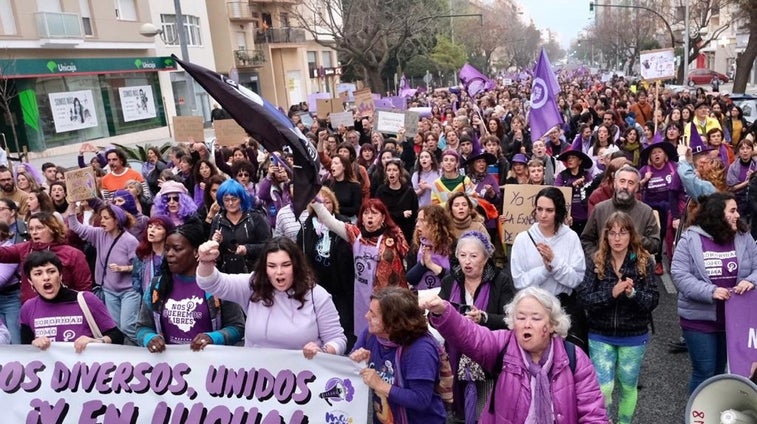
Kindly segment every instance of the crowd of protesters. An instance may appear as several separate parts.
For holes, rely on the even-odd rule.
[[[757,269],[752,263],[756,247],[748,226],[757,210],[754,148],[755,128],[725,94],[647,86],[616,77],[605,81],[582,69],[558,73],[562,89],[556,101],[565,122],[543,135],[530,133],[529,116],[530,76],[472,95],[457,87],[418,93],[407,101],[422,110],[415,134],[376,132],[372,118],[356,115],[353,127],[333,127],[328,120],[313,119],[302,104],[288,115],[318,152],[322,188],[308,208],[296,215],[293,206],[294,155],[288,150],[268,152],[251,137],[230,148],[201,142],[178,144],[165,151],[150,147],[140,172],[130,168],[123,150],[82,144],[78,164],[94,167],[99,197],[77,202],[66,199],[65,170],[51,163],[0,166],[0,340],[47,348],[52,341],[73,341],[78,352],[91,342],[133,344],[160,353],[167,344],[186,344],[196,351],[210,344],[297,349],[310,359],[320,354],[345,355],[370,364],[360,375],[373,392],[374,422],[444,422],[446,415],[460,422],[607,422],[616,382],[619,388],[616,423],[630,423],[634,414],[641,361],[650,338],[650,317],[658,302],[659,276],[669,269],[678,288],[680,323],[693,366],[690,392],[708,377],[725,371],[722,305],[730,298],[755,288]],[[509,245],[502,239],[503,196],[509,185],[542,185],[533,201],[532,225]],[[436,388],[446,355],[428,331],[429,323],[444,336],[453,378],[450,400]],[[94,314],[102,327],[45,328],[43,317]],[[427,288],[441,291],[419,302],[433,314],[427,321],[416,295]],[[694,259],[707,254],[721,261],[703,266]],[[199,312],[166,308],[171,304],[189,304]],[[569,188],[568,199],[558,187]]]

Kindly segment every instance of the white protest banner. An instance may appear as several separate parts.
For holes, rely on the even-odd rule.
[[[352,111],[345,111],[343,112],[331,113],[329,117],[331,122],[332,128],[337,128],[341,125],[347,128],[354,127],[354,116]]]
[[[657,50],[642,51],[640,54],[640,71],[641,75],[644,80],[661,80],[675,77],[676,73],[675,54],[673,49],[659,49]]]
[[[46,352],[31,346],[3,346],[0,350],[0,394],[5,409],[3,422],[20,423],[179,423],[284,423],[291,424],[314,423],[367,423],[368,390],[358,373],[360,366],[348,358],[320,353],[312,360],[305,359],[301,350],[286,350],[216,346],[210,346],[199,352],[192,352],[188,346],[168,346],[165,352],[153,354],[144,348],[90,343],[82,354],[76,354],[72,343],[55,342]]]
[[[534,200],[539,191],[547,187],[542,185],[518,184],[505,185],[504,191],[503,204],[504,225],[503,223],[500,234],[502,240],[507,244],[513,244],[515,238],[519,233],[528,229],[535,221],[532,215],[534,208]],[[572,196],[572,190],[568,187],[556,187],[563,193],[569,213]]]
[[[377,131],[382,133],[391,134],[397,134],[405,125],[405,114],[401,112],[394,112],[383,110],[376,110],[375,125]]]
[[[56,133],[64,132],[94,127],[98,125],[92,91],[90,90],[53,93],[48,94],[53,119]]]
[[[142,86],[119,87],[119,94],[124,121],[128,122],[153,118],[157,116],[152,88],[150,85]]]

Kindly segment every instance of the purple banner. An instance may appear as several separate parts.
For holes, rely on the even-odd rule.
[[[564,123],[556,102],[556,96],[560,92],[560,88],[552,69],[548,58],[544,49],[542,50],[535,68],[530,100],[531,106],[531,111],[529,115],[529,122],[532,140],[536,140],[544,136],[554,127]]]
[[[474,67],[468,63],[465,63],[459,72],[459,78],[463,85],[464,85],[469,96],[473,97],[485,90],[490,90],[496,87],[496,83],[487,77]]]
[[[749,378],[753,369],[757,366],[757,314],[754,313],[754,309],[757,304],[757,291],[751,290],[741,295],[734,294],[725,302],[727,350],[730,373],[740,375]]]

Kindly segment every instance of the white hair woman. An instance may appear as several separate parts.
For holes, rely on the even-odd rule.
[[[546,290],[536,287],[527,287],[517,293],[512,302],[505,307],[505,322],[511,330],[490,330],[467,319],[455,311],[451,304],[437,296],[424,300],[421,306],[431,311],[430,320],[449,345],[453,346],[482,366],[484,370],[494,375],[496,384],[478,423],[523,422],[546,423],[555,421],[556,417],[562,417],[562,422],[570,424],[607,422],[606,411],[592,363],[584,352],[564,340],[570,325],[570,318],[561,308],[559,300]]]

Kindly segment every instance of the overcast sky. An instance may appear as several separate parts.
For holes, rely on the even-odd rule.
[[[593,12],[589,12],[589,4],[590,0],[519,0],[521,9],[524,13],[523,18],[527,21],[532,18],[537,28],[543,31],[548,28],[558,34],[559,42],[564,49],[568,49],[572,40],[574,40],[578,37],[578,33],[592,22],[589,18],[593,18]]]

